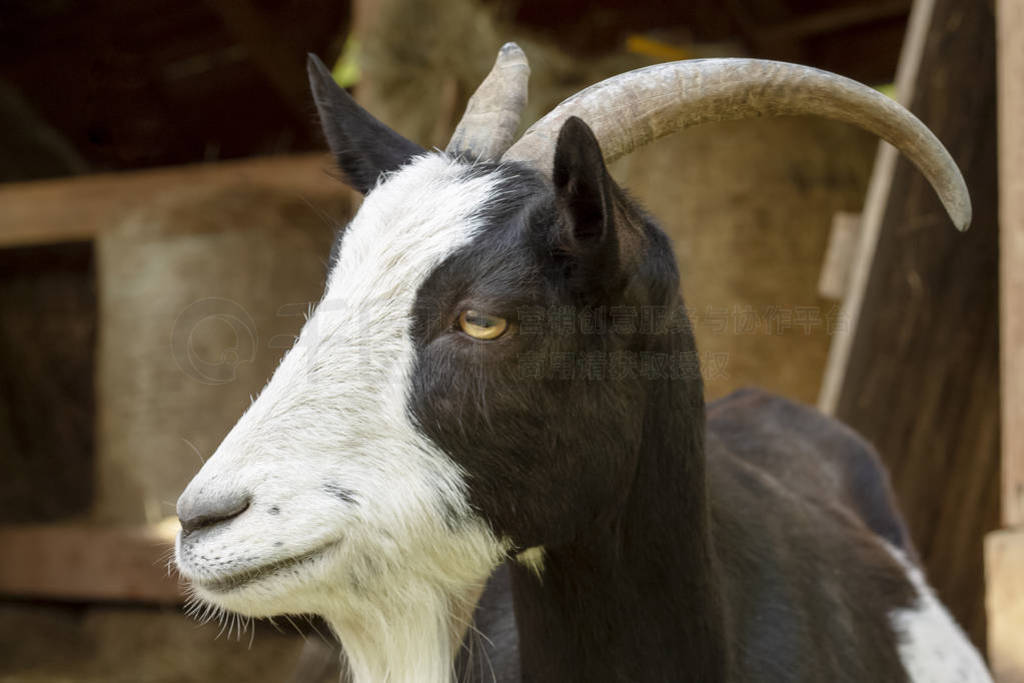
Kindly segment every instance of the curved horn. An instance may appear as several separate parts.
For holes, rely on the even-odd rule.
[[[464,154],[487,160],[497,160],[511,145],[518,127],[521,113],[527,101],[527,87],[530,70],[525,54],[515,43],[509,42],[502,46],[491,70],[474,94],[470,97],[466,110],[445,150],[451,155]]]
[[[766,116],[817,115],[850,123],[870,131],[894,145],[917,166],[933,186],[956,227],[965,231],[971,222],[971,205],[966,185],[957,166],[941,143],[919,119],[893,100],[868,87],[844,77],[810,67],[765,60],[729,58],[681,61],[650,66],[616,76],[591,86],[570,97],[527,130],[502,158],[527,162],[550,174],[555,142],[564,121],[571,116],[579,116],[593,129],[608,163],[660,137],[701,123]]]

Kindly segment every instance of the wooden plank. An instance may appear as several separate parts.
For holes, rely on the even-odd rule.
[[[85,524],[11,525],[0,527],[0,545],[4,550],[0,564],[0,595],[79,601],[135,601],[176,604],[182,602],[183,594],[176,574],[168,569],[178,525],[174,517],[159,524],[136,527],[101,527]]]
[[[1003,520],[1005,526],[1024,525],[1024,4],[1017,0],[1000,0],[998,7],[999,164],[1000,224],[1000,262],[1002,382]]]
[[[895,490],[928,574],[940,596],[979,646],[985,646],[982,540],[999,522],[999,450],[998,253],[995,82],[995,29],[992,8],[986,3],[963,3],[958,0],[935,0],[910,107],[944,142],[963,171],[972,196],[975,222],[965,235],[955,232],[928,183],[905,159],[896,160],[887,202],[866,207],[865,228],[877,219],[878,236],[855,323],[845,316],[842,323],[851,329],[849,357],[835,396],[835,414],[876,444],[890,470]]]
[[[197,184],[206,187],[258,186],[280,189],[304,197],[352,193],[330,174],[331,162],[327,155],[316,153],[251,159],[210,164],[199,164],[142,171],[88,175],[56,180],[0,184],[0,248],[67,241],[88,241],[131,211],[151,202],[158,195],[173,192],[185,184]]]
[[[839,327],[831,343],[818,403],[819,409],[828,414],[834,414],[848,371],[850,354],[876,250],[885,209],[890,200],[892,182],[900,152],[883,140],[880,142],[866,196],[855,256],[849,275],[842,308],[843,325]],[[898,102],[908,107],[913,99],[923,56],[926,38],[933,21],[935,0],[917,0],[913,5],[899,62],[895,82]]]
[[[787,22],[772,24],[759,30],[766,41],[797,40],[811,36],[835,32],[852,27],[904,16],[909,12],[912,3],[908,0],[873,0],[804,14]]]
[[[985,550],[988,618],[989,660],[995,679],[999,683],[1024,683],[1024,620],[1024,528],[994,532],[988,535],[985,542]]]
[[[861,231],[861,214],[850,212],[837,212],[832,219],[829,241],[826,250],[818,284],[819,295],[825,298],[837,301],[843,300],[849,285],[851,267]]]

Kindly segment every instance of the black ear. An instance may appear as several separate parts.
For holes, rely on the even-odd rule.
[[[317,56],[308,54],[307,69],[311,88],[325,137],[347,184],[364,194],[374,187],[380,174],[397,169],[414,156],[425,153],[424,149],[384,125],[354,101],[334,80],[330,72]]]
[[[573,116],[566,120],[561,129],[556,144],[552,177],[559,206],[564,222],[563,244],[582,266],[587,279],[610,277],[616,268],[618,247],[615,226],[614,201],[616,187],[606,168],[598,141],[589,127],[580,118]]]

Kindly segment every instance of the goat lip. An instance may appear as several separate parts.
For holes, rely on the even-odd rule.
[[[196,581],[197,585],[209,591],[216,593],[227,593],[275,575],[282,571],[309,563],[317,559],[335,545],[337,541],[332,541],[304,553],[279,560],[233,574],[225,577],[201,581]]]

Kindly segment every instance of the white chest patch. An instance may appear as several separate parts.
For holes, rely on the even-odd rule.
[[[992,679],[980,655],[929,587],[920,569],[908,561],[900,551],[887,545],[890,552],[903,567],[919,598],[913,608],[896,610],[889,615],[899,640],[899,655],[910,680],[916,683],[990,683]]]

